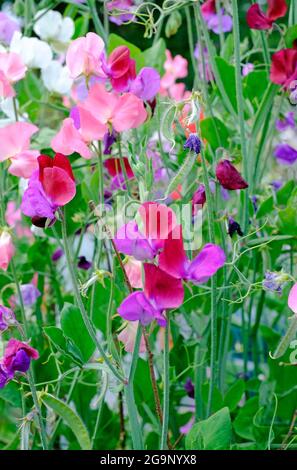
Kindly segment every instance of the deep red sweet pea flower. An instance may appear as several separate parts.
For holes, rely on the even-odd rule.
[[[286,89],[290,86],[291,82],[297,79],[297,49],[283,49],[272,55],[272,63],[270,73],[270,79],[273,83],[281,85]]]
[[[41,155],[38,157],[39,171],[39,181],[41,182],[44,192],[51,200],[55,204],[59,206],[63,206],[73,199],[76,193],[76,189],[75,180],[69,160],[64,155],[57,153],[54,158],[52,158],[46,155]]]
[[[247,21],[248,25],[251,29],[262,30],[266,30],[270,29],[275,21],[280,18],[286,15],[287,11],[287,7],[286,0],[268,0],[268,7],[266,15],[260,7],[258,3],[252,5],[249,9],[246,16]]]
[[[114,176],[122,175],[122,168],[121,163],[119,158],[108,158],[104,163],[104,165],[110,175],[111,176],[116,177]],[[129,179],[134,177],[134,174],[132,169],[129,163],[129,161],[127,157],[123,157],[122,160],[123,161],[126,172]]]
[[[222,187],[229,190],[233,190],[244,189],[248,187],[248,184],[243,178],[236,168],[227,160],[221,160],[218,164],[216,168],[216,176],[218,180]]]

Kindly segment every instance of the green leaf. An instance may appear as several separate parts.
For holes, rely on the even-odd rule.
[[[61,327],[63,332],[66,337],[70,338],[81,353],[83,359],[86,363],[90,358],[95,350],[95,346],[91,337],[90,336],[82,318],[80,310],[75,306],[69,303],[65,303],[61,313]]]
[[[224,89],[232,105],[233,109],[237,112],[237,101],[236,94],[235,67],[224,60],[220,57],[215,57],[215,61],[222,81]]]
[[[207,118],[202,120],[200,124],[201,132],[202,137],[207,140],[207,141],[215,151],[219,147],[228,147],[229,132],[227,128],[223,122],[219,118],[213,117],[215,118]]]
[[[193,427],[186,437],[186,449],[191,450],[226,450],[230,449],[232,432],[230,413],[228,408],[224,407],[209,418],[194,425]]]
[[[58,351],[63,354],[66,355],[80,365],[84,363],[84,360],[80,351],[70,339],[65,337],[62,330],[59,327],[50,326],[43,328],[44,332]]]
[[[21,408],[21,396],[18,385],[14,382],[10,382],[2,389],[0,389],[0,398],[4,400],[12,405],[16,408]]]
[[[235,382],[235,384],[230,387],[226,394],[224,398],[224,405],[229,408],[231,412],[235,410],[237,406],[240,401],[245,390],[245,384],[243,380],[239,380]]]
[[[120,46],[125,46],[129,48],[131,57],[132,58],[136,61],[136,67],[138,72],[143,66],[144,68],[145,62],[144,57],[142,52],[138,47],[127,41],[123,38],[122,37],[112,33],[109,37],[107,51],[108,49],[108,54],[109,54],[116,48]]]
[[[287,48],[292,48],[293,44],[297,39],[297,25],[292,25],[294,26],[289,27],[286,32],[285,35],[285,43]]]
[[[250,398],[245,404],[239,411],[234,421],[233,426],[236,433],[241,437],[247,440],[254,441],[253,424],[253,418],[257,412],[259,407],[259,400],[257,395],[256,397]]]
[[[259,103],[260,102],[266,90],[268,85],[267,76],[267,71],[253,71],[246,76],[243,80],[243,89],[244,97],[249,99],[252,103],[256,98]],[[254,104],[257,105],[257,103]]]
[[[273,355],[273,359],[276,359],[284,355],[288,348],[289,348],[290,344],[295,337],[296,336],[297,328],[297,317],[295,316],[289,320],[290,324],[288,329],[285,335],[281,340],[274,354]]]
[[[290,196],[292,193],[295,187],[295,183],[296,184],[293,180],[291,180],[287,182],[277,191],[276,195],[277,203],[281,205],[286,205]]]
[[[72,431],[76,437],[79,444],[82,450],[91,450],[92,446],[88,432],[83,422],[76,412],[66,404],[52,395],[47,393],[42,393],[40,396],[42,401],[47,407],[51,409],[62,418]]]
[[[144,61],[146,66],[154,67],[162,75],[164,72],[164,63],[166,59],[166,53],[165,55],[166,48],[166,44],[163,38],[160,38],[153,46],[147,49],[143,52]]]
[[[274,207],[274,201],[273,196],[270,196],[270,197],[263,201],[260,206],[257,212],[256,217],[258,219],[268,214],[273,211]]]

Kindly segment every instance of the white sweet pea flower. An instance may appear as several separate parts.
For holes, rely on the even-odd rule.
[[[51,92],[57,93],[63,95],[69,93],[73,83],[73,81],[70,77],[68,68],[66,66],[62,66],[60,62],[53,60],[47,67],[43,69],[41,74],[43,82],[46,88]]]
[[[18,53],[21,57],[25,65],[29,68],[37,68],[42,69],[48,66],[52,59],[53,54],[51,48],[47,43],[40,40],[36,38],[31,38],[22,36],[20,32],[15,32],[11,42],[10,49],[13,52]]]
[[[75,28],[73,20],[69,17],[63,17],[59,11],[50,10],[46,13],[42,15],[45,10],[40,10],[36,16],[37,17],[41,17],[34,25],[34,31],[41,39],[50,43],[53,47],[56,52],[61,52],[65,51],[74,33]]]

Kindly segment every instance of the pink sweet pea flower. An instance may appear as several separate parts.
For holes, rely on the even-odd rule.
[[[2,361],[2,365],[4,369],[8,374],[9,378],[13,378],[16,371],[24,373],[27,372],[30,366],[31,359],[35,360],[39,358],[39,352],[33,348],[26,343],[25,343],[13,338],[12,337],[9,341],[5,350],[4,356]]]
[[[10,261],[13,256],[15,252],[15,250],[12,239],[11,235],[6,231],[3,231],[0,236],[0,269],[7,271]]]
[[[212,244],[206,244],[197,256],[191,261],[187,257],[183,245],[182,230],[182,226],[176,226],[173,231],[172,236],[165,240],[163,251],[159,254],[159,267],[170,275],[178,279],[182,279],[190,281],[196,284],[207,282],[209,278],[213,276],[226,262],[226,257],[224,252],[219,246]]]
[[[155,319],[160,326],[166,326],[166,320],[164,313],[166,309],[177,308],[182,304],[184,296],[184,291],[181,280],[171,276],[153,264],[144,264],[145,278],[145,287],[144,291],[139,291],[131,293],[123,302],[117,310],[121,317],[129,321],[140,321],[143,326],[147,325]]]
[[[97,83],[92,87],[86,100],[79,106],[80,118],[82,118],[84,112],[88,112],[88,118],[85,119],[85,132],[91,128],[93,129],[96,124],[102,128],[103,124],[105,134],[109,129],[111,126],[115,131],[120,132],[134,128],[136,128],[143,124],[147,117],[147,114],[142,101],[137,97],[131,93],[126,93],[120,96],[112,92],[107,92],[102,84]]]
[[[101,37],[94,33],[90,32],[84,37],[78,38],[71,42],[66,54],[66,64],[70,72],[71,78],[74,79],[82,75],[88,76],[94,75],[101,77],[105,77],[102,68],[102,63],[101,58],[103,57],[104,49],[104,43]]]
[[[187,60],[180,55],[177,55],[173,58],[170,51],[166,49],[166,60],[164,64],[165,74],[161,80],[161,87],[167,89],[174,84],[176,79],[183,78],[187,77],[188,71],[188,64]]]
[[[60,130],[52,140],[51,145],[55,152],[61,153],[65,155],[70,155],[76,152],[80,154],[84,158],[89,159],[93,156],[88,146],[93,140],[102,140],[105,133],[105,127],[98,122],[89,111],[81,107],[77,107],[77,112],[79,112],[79,129],[77,129],[75,121],[71,117],[64,119]]]
[[[23,63],[20,56],[16,53],[10,52],[0,52],[0,97],[6,98],[15,96],[15,92],[12,85],[16,82],[24,78],[27,68]]]
[[[293,311],[296,316],[297,314],[297,283],[295,283],[289,292],[288,303],[289,308]]]
[[[281,85],[287,90],[290,86],[291,82],[297,79],[297,50],[288,48],[289,49],[283,49],[279,51],[272,55],[272,63],[270,73],[270,79],[273,83]]]
[[[21,221],[21,211],[19,207],[18,210],[14,201],[9,201],[7,204],[5,215],[5,219],[8,225],[12,227],[15,227],[17,223]]]
[[[248,25],[251,29],[262,30],[266,30],[270,29],[275,21],[280,18],[286,15],[287,11],[287,7],[286,0],[268,0],[268,7],[266,15],[260,7],[258,3],[251,5],[247,13],[246,17]]]
[[[135,322],[128,322],[126,327],[122,330],[120,334],[118,334],[118,338],[124,345],[125,351],[128,352],[132,353],[134,350],[135,340],[138,327],[138,323],[137,321]],[[145,341],[143,335],[141,337],[140,347],[139,352],[143,354],[146,350]]]
[[[15,122],[0,129],[0,162],[9,159],[12,161],[8,171],[15,176],[26,178],[30,178],[34,170],[38,168],[37,158],[40,153],[36,150],[29,150],[31,136],[38,131],[38,127],[32,124],[23,122]]]
[[[133,288],[141,288],[143,287],[142,278],[142,263],[132,257],[129,257],[127,261],[124,265],[125,271],[128,277],[130,283]]]

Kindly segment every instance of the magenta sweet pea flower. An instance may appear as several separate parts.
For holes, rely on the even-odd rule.
[[[136,78],[131,82],[128,90],[141,99],[145,101],[149,101],[153,100],[157,93],[159,92],[161,84],[161,79],[159,74],[154,68],[150,67],[143,67],[140,71]]]
[[[248,25],[251,29],[262,30],[267,30],[272,28],[274,22],[278,19],[286,15],[287,11],[287,7],[286,0],[268,0],[268,8],[266,14],[263,11],[258,3],[251,5],[247,13],[246,17]]]
[[[289,295],[288,300],[288,304],[289,308],[293,311],[296,316],[297,314],[297,283],[295,283],[291,289]]]
[[[108,158],[104,163],[104,165],[112,179],[110,186],[110,188],[112,191],[120,188],[124,190],[126,189],[125,179],[122,168],[121,162],[119,158]],[[122,162],[125,168],[126,172],[127,179],[130,180],[134,178],[134,174],[127,157],[122,158]]]
[[[206,244],[195,258],[191,262],[187,257],[184,248],[182,234],[182,228],[180,224],[174,228],[172,235],[165,241],[163,250],[159,256],[159,267],[170,275],[178,279],[183,279],[198,284],[206,282],[226,263],[226,257],[224,251],[219,246],[212,244]]]
[[[20,372],[24,373],[27,372],[30,366],[31,359],[35,360],[39,358],[39,354],[37,350],[25,343],[16,339],[12,338],[8,342],[2,361],[2,366],[8,375],[10,379],[14,377],[15,372]]]
[[[114,239],[117,249],[122,253],[132,256],[139,261],[152,260],[159,252],[163,247],[166,239],[176,225],[176,217],[173,211],[165,205],[152,202],[148,202],[139,207],[139,211],[144,227],[142,232],[135,221],[131,221],[119,229]]]
[[[184,291],[181,280],[171,276],[153,264],[144,264],[145,278],[145,286],[144,291],[139,291],[131,293],[123,302],[117,310],[121,317],[129,321],[139,321],[144,326],[149,324],[155,319],[160,326],[166,326],[166,320],[164,313],[166,309],[177,308],[182,304],[184,296]]]
[[[10,378],[8,374],[1,364],[0,362],[0,389],[4,388],[7,383],[8,382]]]
[[[119,46],[113,50],[109,57],[108,57],[107,61],[103,61],[103,69],[105,73],[110,80],[112,86],[115,91],[120,92],[128,91],[128,83],[136,78],[136,65],[135,60],[130,57],[130,49],[126,46]]]
[[[245,189],[248,187],[248,184],[243,178],[236,168],[232,165],[230,161],[226,160],[222,160],[217,164],[216,171],[216,176],[219,182],[224,189],[232,190]]]

